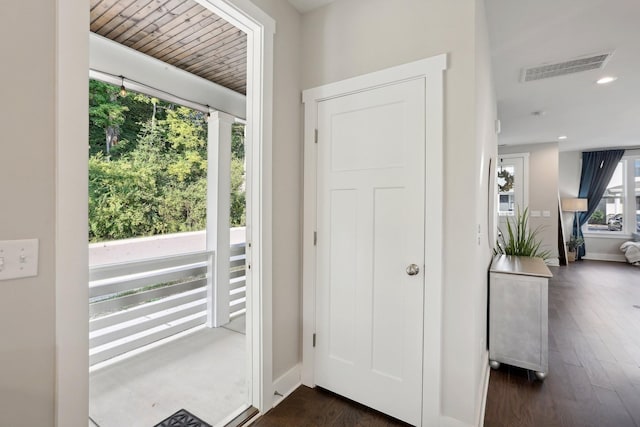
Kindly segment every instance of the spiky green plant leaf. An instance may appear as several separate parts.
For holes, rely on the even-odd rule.
[[[541,250],[541,241],[538,237],[541,227],[530,230],[528,226],[528,207],[521,212],[518,207],[516,215],[512,220],[508,218],[506,222],[507,227],[506,234],[501,230],[494,249],[495,256],[499,254],[532,257],[537,257],[545,259],[549,258],[551,254],[549,250]]]

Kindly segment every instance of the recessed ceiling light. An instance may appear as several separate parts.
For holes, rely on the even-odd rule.
[[[568,137],[565,135],[561,135],[563,136],[560,136],[556,139],[561,140],[566,140]]]
[[[618,77],[609,76],[605,76],[596,81],[596,83],[601,85],[610,83],[616,80],[617,78]]]

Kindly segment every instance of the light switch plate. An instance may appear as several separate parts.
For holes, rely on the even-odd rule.
[[[38,272],[38,249],[39,243],[38,239],[26,239],[24,240],[14,240],[0,241],[0,280],[7,280],[20,278],[37,276]]]
[[[543,213],[543,217],[549,217],[551,216],[550,211],[546,210],[541,213]]]
[[[532,210],[530,214],[531,217],[540,217],[541,215],[540,211],[538,210]]]

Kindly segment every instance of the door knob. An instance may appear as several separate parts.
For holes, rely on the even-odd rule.
[[[420,270],[419,267],[415,264],[410,264],[406,269],[406,273],[411,276],[416,275],[418,274]]]

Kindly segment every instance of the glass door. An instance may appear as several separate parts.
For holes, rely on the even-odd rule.
[[[496,170],[498,222],[498,232],[507,230],[507,220],[516,215],[518,211],[522,212],[528,205],[527,185],[528,173],[528,153],[499,155]]]

